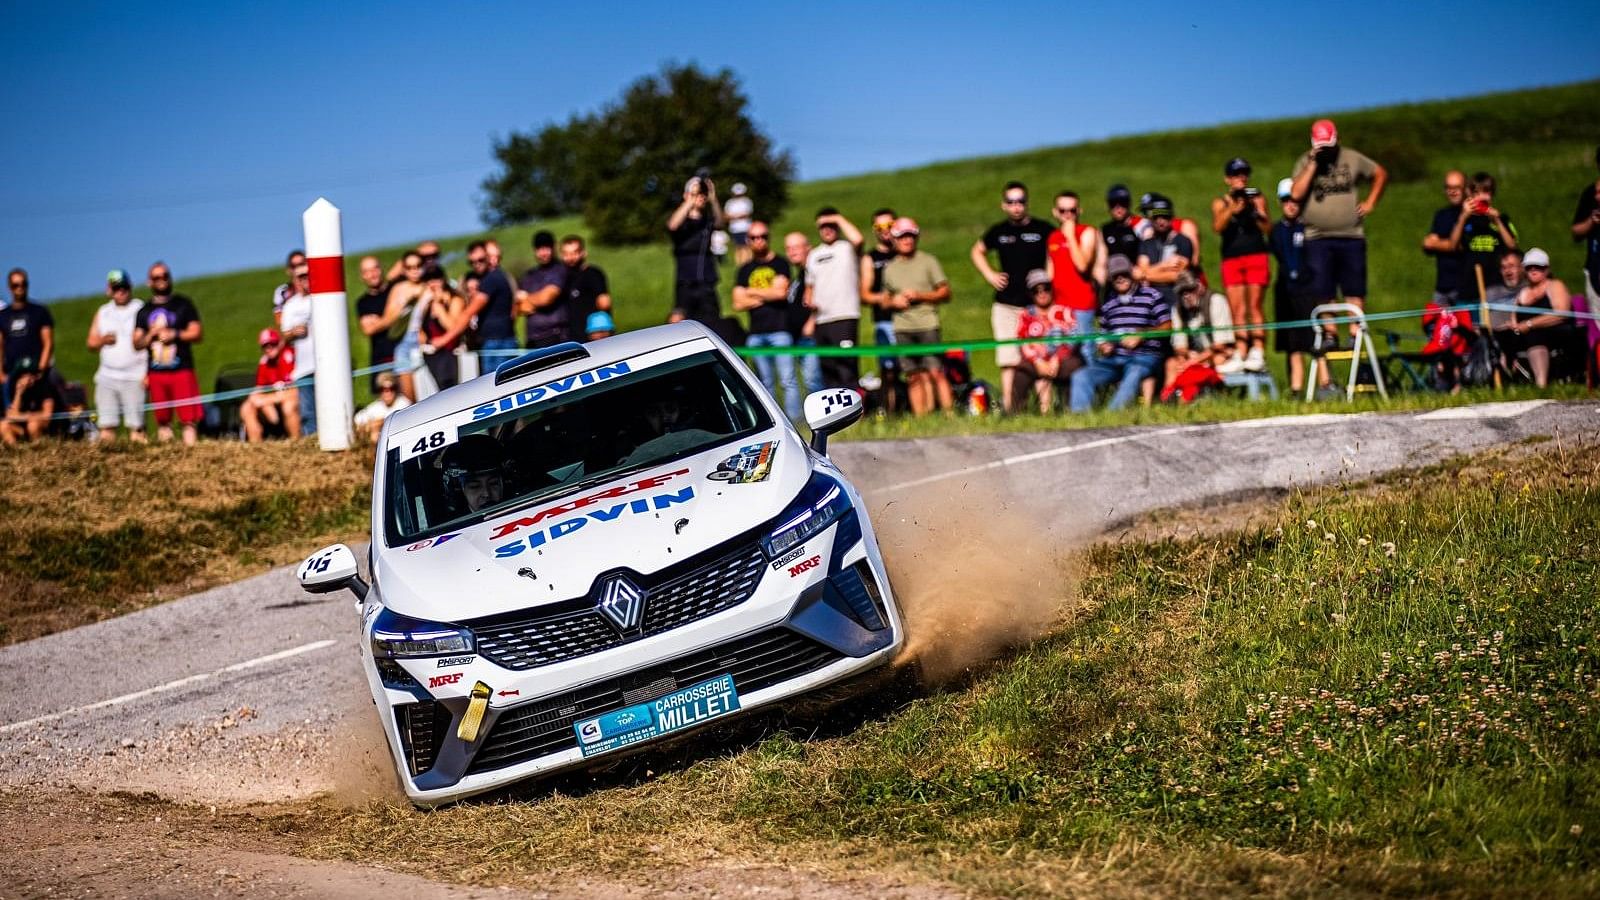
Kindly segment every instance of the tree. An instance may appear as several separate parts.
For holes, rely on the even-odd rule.
[[[505,169],[484,182],[483,218],[487,224],[497,225],[581,210],[597,240],[609,243],[636,243],[660,238],[666,217],[680,200],[684,184],[699,168],[709,169],[723,199],[735,181],[746,183],[762,217],[776,218],[786,205],[795,167],[789,153],[776,149],[749,116],[748,103],[733,73],[726,68],[710,75],[692,65],[667,65],[659,75],[643,77],[628,87],[619,100],[591,118],[574,118],[565,126],[548,125],[533,138],[515,133],[494,149]]]

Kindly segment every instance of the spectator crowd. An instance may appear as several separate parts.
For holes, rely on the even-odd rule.
[[[1105,191],[1106,220],[1093,226],[1078,192],[1062,189],[1050,199],[1051,222],[1035,215],[1028,186],[1012,180],[999,193],[1002,217],[971,245],[968,262],[988,286],[1000,404],[1006,411],[1117,408],[1156,397],[1188,401],[1207,389],[1268,379],[1267,344],[1284,357],[1289,390],[1333,391],[1326,353],[1346,346],[1333,325],[1315,322],[1314,308],[1337,302],[1362,310],[1368,293],[1366,221],[1378,211],[1390,177],[1381,163],[1342,143],[1332,120],[1313,123],[1308,147],[1270,196],[1253,183],[1253,166],[1241,156],[1226,161],[1208,219],[1183,217],[1170,197],[1117,184]],[[955,300],[944,262],[925,249],[917,220],[887,207],[873,211],[868,235],[832,206],[817,211],[813,232],[777,234],[743,184],[724,205],[704,170],[685,183],[681,201],[663,223],[673,257],[674,287],[666,321],[698,320],[732,343],[754,348],[752,366],[791,418],[799,419],[804,394],[825,386],[861,389],[884,411],[918,414],[982,407],[988,387],[973,381],[963,353],[946,348],[940,310]],[[607,274],[589,261],[582,236],[532,235],[533,265],[517,277],[507,274],[495,240],[474,241],[465,250],[466,271],[450,276],[435,241],[425,241],[385,267],[377,256],[362,257],[355,319],[370,348],[372,402],[356,415],[357,432],[375,438],[386,415],[526,349],[599,339],[617,330]],[[1444,201],[1419,243],[1436,269],[1419,358],[1433,387],[1452,391],[1496,368],[1543,386],[1562,373],[1596,377],[1600,351],[1600,178],[1581,188],[1569,236],[1586,247],[1582,285],[1570,289],[1501,207],[1493,174],[1450,171],[1443,180]],[[144,441],[148,411],[160,441],[196,442],[204,416],[194,356],[205,335],[199,305],[177,290],[170,267],[157,261],[147,269],[148,299],[135,298],[132,274],[114,268],[84,340],[99,357],[92,390],[98,438]],[[238,434],[249,441],[316,433],[315,346],[308,260],[298,249],[285,259],[285,278],[261,312],[255,380],[238,407]],[[0,311],[0,438],[9,445],[63,430],[64,413],[84,414],[89,397],[56,372],[57,331],[49,307],[31,300],[27,271],[9,271],[10,304]],[[862,373],[859,355],[810,355],[805,347],[854,348],[870,315],[876,370]],[[727,255],[733,264],[730,317],[724,314],[718,283]],[[1211,246],[1220,259],[1220,290],[1212,287],[1201,259]]]

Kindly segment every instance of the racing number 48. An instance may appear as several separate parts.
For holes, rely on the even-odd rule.
[[[444,445],[445,441],[445,435],[443,431],[438,431],[430,435],[420,438],[411,449],[411,454],[420,454],[432,449],[436,449]]]

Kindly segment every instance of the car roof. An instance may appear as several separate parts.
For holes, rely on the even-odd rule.
[[[524,386],[540,384],[610,363],[632,358],[649,351],[701,338],[709,338],[721,351],[732,353],[711,329],[698,322],[684,321],[619,334],[582,344],[588,357],[533,371],[515,380],[496,384],[494,368],[471,380],[436,394],[392,414],[385,423],[385,432],[396,432],[429,422],[437,418],[492,402]]]

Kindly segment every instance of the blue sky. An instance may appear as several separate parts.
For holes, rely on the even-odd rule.
[[[737,71],[760,121],[778,144],[792,150],[806,179],[1167,127],[1291,115],[1600,77],[1600,4],[1376,3],[1236,5],[1219,14],[1205,4],[945,3],[891,4],[467,4],[278,3],[5,4],[0,10],[5,62],[0,97],[8,131],[0,147],[0,264],[26,266],[43,298],[97,291],[105,269],[167,260],[182,275],[277,263],[300,239],[299,213],[321,193],[343,208],[347,248],[364,248],[477,229],[476,186],[492,169],[490,139],[612,100],[628,82],[674,59]]]

